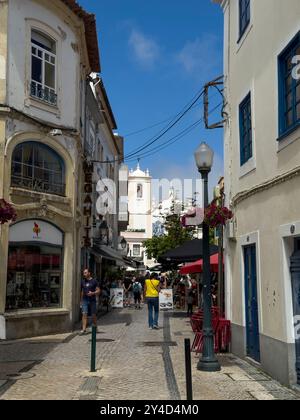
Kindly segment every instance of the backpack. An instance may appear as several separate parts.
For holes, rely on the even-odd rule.
[[[135,282],[133,286],[133,292],[135,293],[139,293],[141,291],[141,287],[140,283],[136,282]]]

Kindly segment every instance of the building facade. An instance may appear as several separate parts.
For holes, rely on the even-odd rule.
[[[162,200],[157,204],[154,200],[152,207],[153,232],[153,236],[160,236],[164,235],[168,233],[164,226],[166,221],[167,217],[173,214],[177,214],[179,218],[183,216],[189,212],[195,210],[196,200],[191,198],[187,198],[183,201],[184,200],[178,198],[173,186],[169,190],[168,198]],[[194,237],[198,239],[202,238],[202,226],[195,226]]]
[[[139,163],[135,171],[131,170],[128,177],[128,202],[129,222],[127,230],[122,233],[128,244],[128,256],[134,260],[142,263],[146,267],[150,267],[154,265],[153,261],[147,257],[145,250],[144,243],[147,239],[151,239],[153,235],[152,228],[152,179],[148,171],[141,171]]]
[[[113,144],[109,156],[120,157],[117,143],[122,143],[120,139],[113,136],[114,121],[102,83],[93,88],[96,83],[90,79],[90,73],[100,73],[100,65],[95,18],[82,9],[74,0],[0,0],[0,197],[12,203],[17,212],[17,221],[13,224],[0,227],[0,339],[19,338],[29,336],[63,332],[71,329],[79,316],[81,270],[86,248],[91,248],[92,231],[94,219],[88,208],[95,205],[94,191],[95,187],[93,159],[100,160],[102,142],[106,148]],[[109,168],[111,178],[117,178],[118,169]],[[111,228],[117,230],[116,217]],[[89,144],[95,144],[96,150],[89,149]],[[106,141],[109,135],[111,139],[107,147]]]
[[[122,228],[128,226],[119,220],[119,207],[120,184],[119,179],[120,165],[123,160],[124,139],[120,136],[113,133],[117,126],[102,79],[95,75],[87,82],[85,100],[84,152],[82,196],[83,208],[83,233],[82,266],[88,267],[96,275],[97,279],[101,281],[105,275],[105,270],[112,266],[124,266],[120,234]],[[127,194],[126,187],[123,193]],[[123,165],[122,171],[126,170]]]
[[[234,353],[251,358],[261,365],[262,369],[283,383],[289,385],[300,384],[300,354],[298,329],[293,328],[299,317],[299,273],[300,201],[299,163],[300,159],[300,77],[298,64],[300,60],[300,4],[298,0],[223,0],[219,0],[224,12],[224,70],[226,111],[228,118],[225,128],[225,187],[226,203],[234,212],[234,222],[228,224],[225,241],[225,256],[227,315],[232,322],[232,349]]]

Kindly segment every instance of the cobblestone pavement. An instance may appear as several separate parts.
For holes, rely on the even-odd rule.
[[[116,310],[99,319],[99,332],[97,336],[97,373],[89,373],[90,353],[90,335],[80,336],[76,333],[5,342],[0,342],[0,399],[5,400],[29,399],[34,400],[54,399],[135,400],[185,400],[184,338],[192,338],[191,328],[184,314],[176,313],[160,314],[161,330],[148,330],[146,323],[147,312],[145,308],[139,312],[133,309]],[[194,399],[201,400],[287,400],[300,399],[298,395],[280,385],[251,365],[231,355],[223,355],[219,357],[222,365],[222,371],[217,373],[203,373],[196,370],[197,358],[192,354]]]

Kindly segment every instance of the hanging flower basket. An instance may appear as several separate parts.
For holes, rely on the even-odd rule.
[[[6,223],[15,221],[17,216],[16,212],[12,205],[5,200],[4,199],[0,199],[0,223],[1,225]]]
[[[207,208],[206,207],[204,222],[212,228],[215,228],[219,226],[225,226],[227,221],[231,220],[233,218],[233,214],[231,210],[230,210],[226,207],[218,205],[214,200]]]

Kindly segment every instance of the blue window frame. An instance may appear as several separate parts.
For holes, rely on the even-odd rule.
[[[239,109],[240,127],[240,156],[241,166],[245,164],[253,155],[252,129],[251,101],[251,94],[250,92],[240,105]]]
[[[239,24],[240,34],[240,38],[242,37],[250,22],[250,0],[239,0]]]
[[[296,64],[292,62],[295,56],[300,56],[300,31],[282,53],[279,56],[279,61],[278,65],[279,69],[279,132],[280,136],[287,134],[298,126],[300,126],[300,78],[295,77],[294,73]]]

